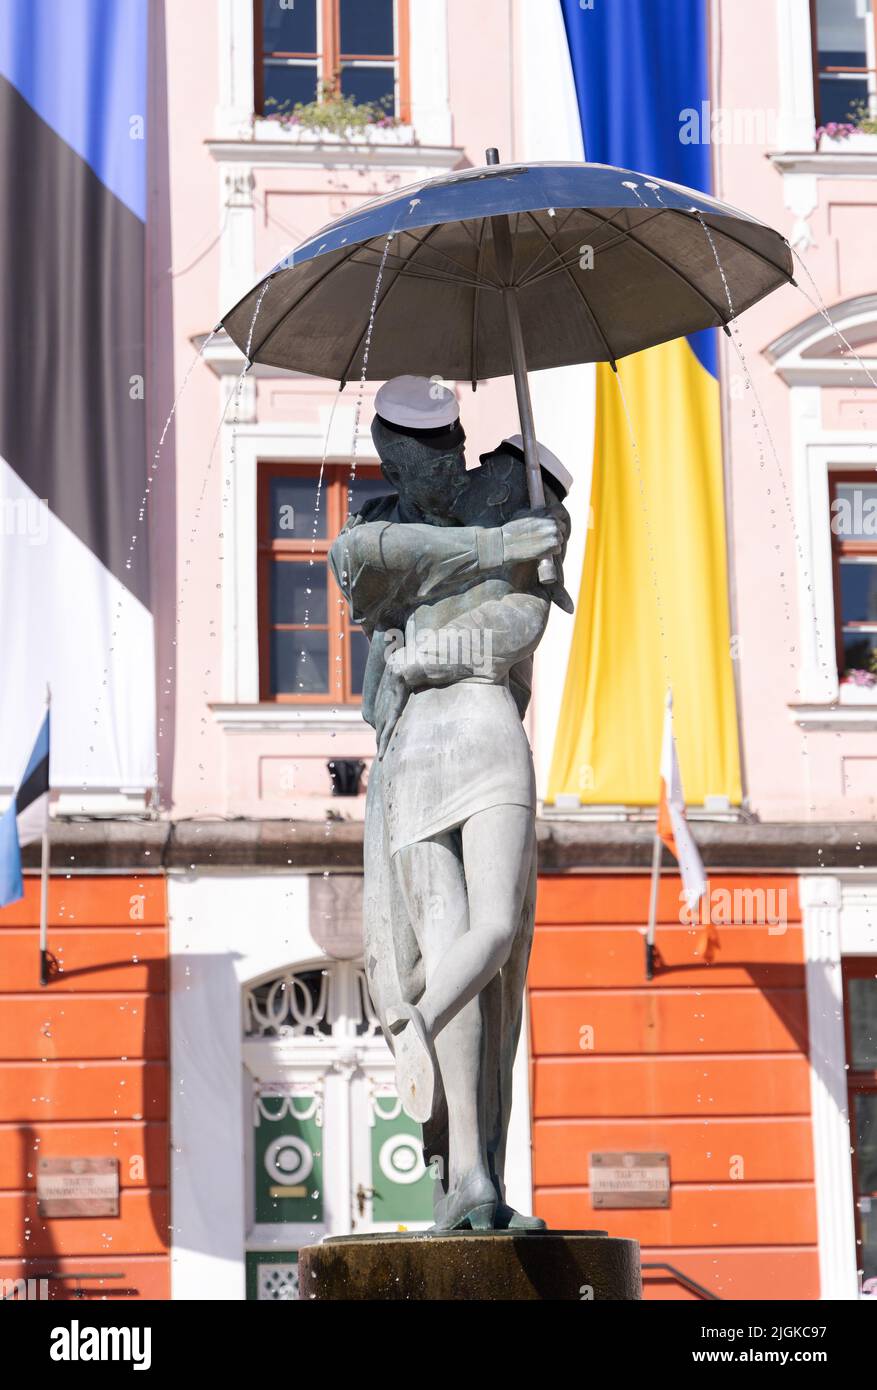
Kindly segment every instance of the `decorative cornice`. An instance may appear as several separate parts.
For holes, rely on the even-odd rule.
[[[778,152],[767,155],[769,160],[783,175],[806,175],[827,178],[877,177],[877,148],[864,148],[857,150],[853,148],[848,151],[830,150],[803,152]]]
[[[308,708],[271,702],[259,704],[211,704],[209,708],[220,727],[230,732],[266,732],[281,731],[287,734],[291,729],[302,730],[312,733],[367,732],[369,727],[364,720],[359,707],[329,709],[318,706]]]
[[[212,139],[204,142],[211,157],[219,163],[245,164],[251,168],[273,168],[293,166],[301,168],[403,169],[442,172],[455,168],[464,158],[463,148],[451,146],[421,145],[410,139],[391,142],[374,138],[337,140],[294,138],[286,132],[284,138]]]
[[[51,827],[51,865],[57,872],[121,872],[281,870],[287,872],[362,871],[363,825],[360,820],[218,819],[210,820],[55,821]],[[693,830],[704,862],[710,872],[844,874],[865,879],[877,873],[877,822],[728,823],[700,821]],[[651,864],[655,822],[585,822],[541,818],[537,822],[540,872],[647,872]],[[36,843],[22,850],[27,869],[38,869],[40,848]],[[663,865],[671,871],[676,865],[667,852]],[[343,799],[338,799],[337,810],[344,813]]]
[[[809,732],[849,730],[860,732],[870,732],[877,731],[877,703],[866,704],[842,703],[829,705],[813,704],[801,704],[790,706],[791,716],[796,725]]]

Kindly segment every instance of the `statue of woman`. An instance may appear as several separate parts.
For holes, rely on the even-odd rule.
[[[549,477],[548,508],[539,516],[528,509],[523,461],[511,444],[466,473],[459,420],[423,430],[386,417],[393,406],[379,392],[372,431],[385,475],[399,494],[371,504],[345,528],[331,549],[332,568],[371,644],[364,693],[364,714],[376,726],[379,755],[370,777],[366,812],[365,897],[366,969],[374,1001],[396,1056],[397,1090],[407,1113],[430,1128],[441,1108],[447,1161],[436,1203],[436,1229],[543,1224],[516,1214],[505,1202],[502,1172],[511,1098],[511,1072],[518,1038],[535,903],[535,785],[529,744],[521,722],[529,697],[532,655],[544,632],[552,599],[571,607],[562,588],[551,594],[537,581],[538,559],[562,552],[569,526],[557,477]]]

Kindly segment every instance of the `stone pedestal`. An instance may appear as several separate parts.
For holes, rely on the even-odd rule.
[[[538,1232],[503,1231],[486,1233],[461,1231],[440,1235],[413,1233],[331,1238],[299,1251],[300,1299],[349,1301],[471,1301],[638,1300],[642,1298],[639,1245],[632,1239],[611,1239],[603,1232],[548,1231]]]

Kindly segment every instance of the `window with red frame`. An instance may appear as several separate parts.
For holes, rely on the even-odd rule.
[[[295,105],[313,103],[336,91],[360,104],[372,105],[391,118],[409,121],[408,34],[408,0],[296,0],[290,5],[278,0],[254,0],[255,112],[264,116],[291,114]]]
[[[833,470],[829,476],[838,673],[848,681],[865,685],[877,684],[877,479],[874,472]]]
[[[314,465],[273,463],[260,465],[258,481],[258,585],[260,700],[282,703],[359,704],[369,642],[360,627],[349,618],[348,607],[328,566],[328,550],[348,516],[349,465],[326,466],[318,496],[319,467]],[[357,466],[350,509],[356,513],[370,497],[389,495],[392,490],[375,467]]]
[[[862,116],[877,114],[877,7],[865,0],[810,0],[816,125],[857,123]]]
[[[872,1291],[877,1293],[877,957],[845,958],[843,967],[848,1079],[848,1091],[857,1239],[857,1266],[866,1281],[874,1281]]]

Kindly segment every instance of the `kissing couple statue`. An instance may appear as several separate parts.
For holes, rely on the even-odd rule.
[[[538,561],[553,555],[558,576],[571,523],[563,502],[572,479],[560,461],[539,445],[547,506],[535,513],[529,505],[520,436],[505,441],[468,470],[456,397],[434,379],[399,376],[377,391],[372,435],[391,494],[372,499],[348,521],[331,548],[330,561],[336,580],[370,642],[363,687],[363,715],[376,730],[377,752],[368,783],[365,823],[364,939],[366,976],[385,1036],[395,1054],[397,1090],[406,1113],[424,1125],[424,1157],[435,1178],[435,1230],[544,1229],[544,1221],[517,1212],[506,1202],[504,1172],[514,1060],[521,1027],[525,979],[533,933],[536,878],[535,784],[531,750],[522,723],[531,695],[533,654],[544,633],[552,601],[570,613],[573,606],[560,581],[547,588],[537,580]]]

